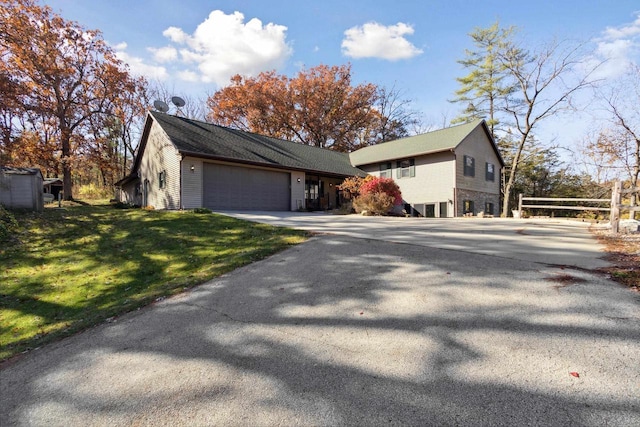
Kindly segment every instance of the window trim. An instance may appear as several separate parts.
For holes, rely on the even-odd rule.
[[[159,184],[159,189],[165,189],[166,187],[166,171],[162,170],[164,171],[159,172],[158,176]]]

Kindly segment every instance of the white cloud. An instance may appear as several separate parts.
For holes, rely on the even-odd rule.
[[[341,45],[343,54],[349,57],[356,58],[379,58],[393,61],[403,59],[408,59],[418,55],[424,52],[408,41],[404,36],[414,34],[413,26],[403,23],[398,23],[395,25],[385,26],[375,22],[371,22],[363,25],[353,27],[345,31],[345,37]]]
[[[181,60],[188,64],[196,64],[200,81],[213,82],[221,86],[228,84],[230,77],[236,74],[255,75],[262,71],[280,68],[293,52],[286,40],[287,27],[270,23],[265,25],[258,19],[254,18],[245,23],[243,14],[238,12],[228,15],[219,10],[214,10],[196,29],[191,36],[178,27],[169,27],[162,34],[176,44],[185,46],[179,50]],[[183,70],[182,75],[192,79],[194,71],[187,75]]]
[[[185,70],[178,72],[178,74],[177,75],[179,79],[189,82],[198,82],[199,80],[199,75],[196,73],[190,70]]]
[[[116,57],[125,63],[128,64],[130,69],[133,74],[143,76],[150,79],[165,80],[167,79],[169,75],[165,67],[147,64],[142,58],[133,56],[124,51],[126,50],[128,44],[123,42],[114,46],[115,53]]]
[[[174,61],[178,58],[178,51],[174,47],[170,46],[166,46],[161,48],[148,48],[148,50],[154,54],[154,58],[157,62],[162,63]]]
[[[616,27],[608,27],[602,31],[602,36],[593,40],[596,44],[595,53],[586,60],[587,68],[599,65],[594,77],[605,79],[618,77],[626,72],[631,64],[638,62],[640,51],[640,12],[638,12],[634,22]]]

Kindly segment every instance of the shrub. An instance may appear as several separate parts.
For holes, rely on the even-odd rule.
[[[397,184],[390,178],[375,178],[375,177],[363,183],[360,188],[360,194],[365,195],[373,193],[380,193],[388,195],[393,198],[393,205],[402,205],[402,197],[401,192]]]
[[[193,209],[193,212],[197,214],[211,214],[212,212],[210,209],[206,208],[197,208]]]
[[[357,214],[366,211],[372,214],[381,215],[387,214],[394,206],[395,197],[388,194],[380,192],[368,192],[370,193],[363,194],[354,199],[353,206]]]
[[[356,176],[350,177],[345,179],[342,184],[337,187],[338,189],[342,191],[344,197],[350,200],[354,199],[360,195],[360,190],[362,185],[376,178],[372,176],[368,175],[364,178]]]

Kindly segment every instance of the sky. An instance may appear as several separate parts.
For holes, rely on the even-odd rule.
[[[252,75],[271,70],[293,77],[301,69],[317,66],[351,64],[353,84],[372,83],[401,91],[419,112],[426,125],[436,128],[444,127],[463,107],[449,102],[458,86],[456,78],[466,74],[457,61],[463,58],[465,50],[473,48],[469,33],[478,28],[486,28],[498,20],[503,27],[514,25],[519,28],[519,35],[531,49],[554,40],[582,43],[591,51],[589,61],[607,61],[598,70],[598,78],[614,78],[631,63],[640,64],[640,3],[636,0],[539,0],[535,1],[491,0],[483,1],[461,0],[321,0],[242,0],[230,1],[182,0],[44,0],[46,4],[66,19],[76,21],[90,29],[98,29],[124,62],[128,63],[132,72],[160,81],[177,95],[203,99],[227,84],[232,74]],[[559,138],[568,146],[580,137],[588,120],[588,114],[552,120],[539,133],[548,139]]]

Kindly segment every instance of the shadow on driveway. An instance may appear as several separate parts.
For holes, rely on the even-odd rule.
[[[561,268],[496,256],[342,236],[318,236],[308,242],[241,269],[180,295],[30,354],[0,372],[0,417],[9,425],[129,425],[134,424],[225,425],[639,425],[640,341],[639,297],[625,289],[582,270],[568,273],[579,280],[561,287],[552,278],[567,272]]]

